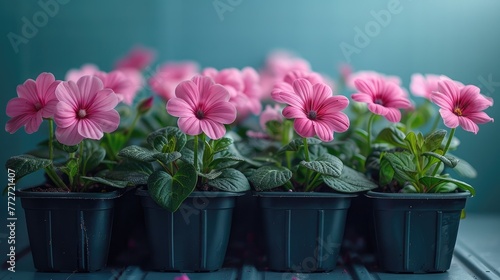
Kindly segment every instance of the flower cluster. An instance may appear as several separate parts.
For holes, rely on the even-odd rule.
[[[118,62],[112,71],[106,72],[91,64],[68,71],[64,81],[57,81],[51,73],[41,73],[36,80],[28,80],[17,88],[18,96],[7,104],[7,115],[11,118],[4,128],[12,134],[23,126],[28,134],[37,132],[43,120],[48,120],[50,129],[48,145],[49,156],[42,158],[31,155],[11,160],[7,164],[33,163],[30,172],[44,167],[54,185],[63,186],[76,184],[81,187],[83,180],[113,185],[146,184],[157,202],[173,211],[194,190],[244,191],[250,188],[249,182],[257,190],[360,192],[378,187],[387,191],[441,192],[459,188],[473,192],[473,188],[445,173],[445,168],[457,168],[459,173],[471,167],[447,152],[457,148],[453,139],[456,128],[460,126],[466,131],[478,133],[478,125],[494,121],[483,111],[494,104],[492,100],[482,95],[477,87],[460,83],[445,76],[416,74],[411,77],[410,92],[423,100],[412,101],[400,78],[371,71],[353,72],[349,66],[343,65],[338,83],[312,70],[308,61],[285,52],[272,53],[260,71],[250,67],[217,69],[209,67],[200,70],[197,63],[189,61],[164,63],[154,70],[149,67],[155,55],[151,50],[136,48]],[[106,176],[88,175],[89,168],[82,165],[88,141],[98,141],[93,149],[105,148],[107,159],[115,161],[114,165],[103,168]],[[135,118],[120,129],[120,107],[135,105],[140,94],[150,95],[138,104]],[[69,152],[69,156],[56,161],[53,149]],[[145,115],[154,104],[160,104],[159,111]],[[450,129],[450,133],[438,128],[440,120]],[[124,179],[125,183],[117,183],[116,178]],[[439,108],[439,114],[432,113],[434,108]],[[350,91],[350,96],[340,95]],[[58,179],[60,173],[67,175]]]

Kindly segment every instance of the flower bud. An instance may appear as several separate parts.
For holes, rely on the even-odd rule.
[[[153,102],[153,96],[152,96],[148,98],[143,100],[138,104],[137,108],[138,114],[142,114],[141,115],[146,113],[152,108]]]

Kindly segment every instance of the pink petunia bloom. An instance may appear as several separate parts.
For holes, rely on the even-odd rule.
[[[368,104],[368,108],[372,113],[383,116],[391,122],[399,122],[401,119],[401,113],[399,109],[411,109],[413,106],[407,95],[405,90],[395,83],[382,77],[372,77],[365,79],[357,79],[355,82],[355,86],[358,92],[351,95],[352,99],[358,102],[363,102]]]
[[[241,71],[235,68],[231,68],[223,69],[219,71],[213,68],[207,68],[202,71],[203,75],[212,78],[214,82],[223,86],[227,89],[230,95],[230,102],[236,107],[238,120],[246,118],[250,113],[257,114],[261,111],[259,77],[258,73],[253,68],[247,67]]]
[[[6,123],[5,130],[11,134],[15,132],[24,125],[26,133],[31,134],[37,131],[44,118],[52,118],[54,114],[58,101],[55,95],[55,89],[61,81],[56,81],[54,75],[50,73],[44,72],[39,75],[35,81],[31,79],[26,80],[23,84],[17,86],[17,91],[18,97],[11,99],[8,103],[6,109],[6,113],[11,119]]]
[[[282,82],[285,75],[291,71],[297,70],[302,71],[310,72],[311,68],[309,62],[287,51],[279,50],[281,51],[274,51],[267,57],[264,68],[260,71],[262,92],[261,99],[267,99],[271,98],[271,94],[272,90],[276,83]]]
[[[99,68],[96,65],[92,64],[85,64],[79,69],[72,69],[67,72],[65,78],[66,81],[72,81],[76,83],[81,77],[89,75],[94,75],[99,72],[100,72]]]
[[[410,91],[416,96],[423,97],[430,100],[433,92],[438,90],[438,81],[445,79],[452,80],[446,76],[440,75],[428,74],[424,75],[416,73],[411,76]],[[454,81],[459,87],[463,87],[464,85],[458,81]]]
[[[382,78],[383,79],[389,82],[395,83],[396,85],[400,86],[401,84],[401,80],[398,76],[394,76],[386,75],[373,71],[357,71],[359,72],[352,73],[348,78],[346,82],[346,86],[351,89],[356,90],[355,81],[359,79],[363,80],[376,79]]]
[[[280,99],[280,93],[284,91],[289,92],[294,91],[292,86],[294,81],[300,78],[306,79],[313,85],[317,83],[325,83],[322,76],[318,73],[310,71],[293,70],[288,73],[284,76],[283,81],[276,84],[271,92],[271,96],[275,101],[283,103]]]
[[[185,274],[183,274],[183,275],[175,277],[174,280],[190,280],[188,276]]]
[[[183,81],[176,87],[175,96],[169,100],[166,106],[168,114],[178,117],[178,126],[180,130],[189,135],[198,135],[203,132],[212,139],[220,139],[225,135],[226,131],[224,124],[231,124],[236,118],[236,108],[229,101],[229,94],[226,88],[214,82],[211,78],[203,76],[195,76],[191,80]]]
[[[281,92],[279,95],[279,101],[288,105],[283,110],[283,117],[290,119],[294,119],[294,130],[302,137],[312,137],[316,135],[324,142],[333,141],[333,132],[343,132],[347,130],[350,124],[349,119],[346,114],[340,111],[347,107],[349,103],[348,99],[344,96],[333,96],[332,91],[325,83],[318,83],[313,85],[306,79],[301,78],[293,81],[293,92]]]
[[[431,101],[438,105],[440,109],[439,111],[443,119],[445,125],[450,128],[455,128],[460,125],[464,130],[475,133],[476,135],[479,130],[478,124],[483,124],[494,120],[482,111],[493,105],[493,101],[483,96],[477,86],[469,85],[460,88],[456,83],[451,80],[446,79],[438,82],[438,90],[431,95]]]
[[[102,81],[98,78],[94,76],[84,76],[76,82],[71,81],[63,82],[58,85],[55,93],[59,101],[54,118],[57,126],[55,135],[59,142],[66,145],[75,145],[81,142],[85,138],[98,140],[102,138],[104,132],[109,133],[117,129],[120,121],[120,117],[117,111],[114,109],[119,102],[117,95],[109,88],[104,88]]]
[[[131,77],[129,72],[127,72],[129,75],[128,77],[123,71],[119,70],[115,70],[108,73],[100,71],[96,72],[94,75],[100,79],[103,83],[104,88],[108,88],[112,90],[119,97],[120,101],[123,101],[126,105],[131,105],[139,88],[138,88],[137,82],[132,75]]]
[[[135,47],[124,57],[118,61],[115,66],[115,69],[125,69],[130,68],[135,69],[140,71],[147,67],[156,57],[156,53],[152,50],[147,48],[141,47]]]
[[[189,62],[170,62],[162,65],[154,75],[150,78],[148,82],[152,90],[165,100],[168,100],[175,96],[175,90],[179,83],[185,80],[188,80],[198,74],[198,66],[196,63],[187,61]]]

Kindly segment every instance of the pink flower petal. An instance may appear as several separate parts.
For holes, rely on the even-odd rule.
[[[84,118],[79,120],[76,125],[78,130],[78,133],[85,138],[98,140],[102,138],[103,136],[103,132],[97,123],[93,121],[94,120],[88,118]]]
[[[119,113],[115,110],[110,110],[108,111],[102,111],[92,114],[91,119],[92,121],[98,125],[100,130],[104,132],[109,133],[114,131],[118,128],[120,121],[120,117]]]
[[[314,126],[311,120],[310,120],[306,118],[298,118],[294,120],[294,128],[297,133],[302,137],[312,137],[315,135]]]
[[[188,103],[184,100],[180,98],[170,98],[172,99],[168,100],[166,108],[167,108],[167,112],[171,115],[177,117],[191,117],[195,116],[193,111]]]
[[[41,101],[37,92],[37,87],[35,81],[31,79],[27,79],[22,85],[18,85],[17,88],[17,92],[19,97],[25,99],[34,104]]]
[[[53,83],[55,82],[55,78],[53,74],[51,73],[46,72],[42,73],[37,77],[36,82],[37,92],[44,95],[51,92],[49,89],[54,86]],[[57,86],[57,82],[55,86]],[[52,93],[53,95],[53,90]]]
[[[302,109],[300,109],[296,107],[290,106],[288,106],[283,109],[283,115],[285,118],[292,119],[303,118],[307,118],[307,116]]]
[[[325,142],[329,142],[333,140],[333,131],[331,125],[327,124],[329,123],[319,121],[315,121],[314,124],[314,130],[317,135],[318,135],[319,139]]]
[[[184,81],[180,83],[179,84],[176,88],[175,91],[175,96],[185,101],[188,105],[188,106],[192,108],[196,108],[198,104],[198,95],[199,93],[197,83],[196,85],[193,81],[187,80],[189,81]]]
[[[200,120],[199,120],[195,117],[182,117],[178,119],[178,126],[180,130],[187,134],[192,136],[199,135],[202,131],[200,124]]]
[[[59,127],[56,127],[56,130],[55,135],[57,140],[61,143],[65,145],[71,146],[79,144],[79,143],[85,138],[78,133],[78,129],[76,125],[72,126],[70,126],[66,128]]]
[[[443,108],[439,110],[439,111],[443,119],[445,125],[450,128],[456,128],[459,124],[458,116],[457,116],[451,111]]]
[[[202,97],[202,101],[205,105],[206,107],[210,107],[214,104],[223,101],[229,101],[229,94],[225,87],[224,87],[220,85],[212,85],[209,89],[207,93]]]
[[[54,119],[58,127],[65,128],[72,126],[77,122],[77,118],[75,116],[75,109],[72,107],[67,103],[63,102],[59,102],[56,107],[56,113],[54,117]]]
[[[490,117],[484,112],[475,112],[473,113],[467,114],[467,118],[478,124],[483,124],[494,120]]]
[[[17,130],[26,125],[30,120],[34,118],[34,114],[23,114],[16,116],[7,121],[5,128],[6,131],[12,134],[16,132]],[[32,130],[28,131],[26,128],[26,133],[31,134],[37,130],[33,131]],[[41,124],[42,120],[40,117],[40,122]]]
[[[33,104],[26,99],[22,98],[13,98],[7,103],[6,112],[7,116],[11,117],[15,117],[21,115],[32,114],[36,113],[36,110]]]
[[[301,78],[294,81],[293,86],[294,92],[298,95],[302,103],[304,103],[311,98],[313,90],[313,88],[311,84],[308,80],[304,79]]]
[[[457,85],[451,80],[443,79],[438,84],[438,92],[440,92],[444,94],[448,97],[451,102],[450,104],[453,105],[460,98],[459,93],[460,91]]]
[[[219,139],[223,137],[225,135],[226,131],[225,126],[217,122],[213,121],[209,119],[202,119],[200,123],[202,131],[211,139]]]
[[[341,112],[337,112],[337,113],[330,115],[326,116],[328,117],[328,121],[335,132],[343,132],[347,131],[350,125],[350,121],[348,117],[345,113]]]
[[[69,82],[63,82],[58,85],[56,89],[56,96],[58,100],[66,103],[70,105],[74,110],[78,109],[79,100],[80,96],[79,89],[75,82],[71,81],[67,81]]]
[[[387,111],[385,115],[383,115],[385,118],[391,122],[396,123],[400,121],[401,119],[401,113],[398,109],[394,108],[387,108]]]
[[[477,124],[470,119],[465,117],[458,117],[459,124],[463,129],[467,131],[472,132],[476,135],[479,130],[479,128]]]
[[[236,117],[236,108],[231,103],[227,102],[218,102],[214,104],[211,105],[205,112],[205,118],[208,119],[212,120],[212,121],[224,124],[229,124],[235,121]]]
[[[368,103],[372,103],[373,101],[373,97],[368,94],[362,93],[355,93],[351,95],[351,97],[354,101]]]
[[[90,112],[89,113],[112,110],[116,107],[119,102],[119,99],[115,93],[110,89],[103,89],[98,91],[93,94],[94,95],[95,95],[91,104],[87,107]]]
[[[90,99],[91,95],[93,97],[99,91],[104,88],[103,83],[100,79],[94,76],[84,76],[77,81],[77,86],[80,90],[78,92],[74,92],[75,97],[79,100],[84,108],[85,108],[89,105],[88,104],[92,102]]]
[[[312,98],[313,107],[315,108],[319,108],[325,101],[333,95],[332,90],[330,87],[323,83],[318,83],[313,85],[312,89],[314,93],[314,98]]]

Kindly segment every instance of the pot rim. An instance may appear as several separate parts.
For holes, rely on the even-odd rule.
[[[126,189],[118,189],[108,192],[103,193],[93,192],[40,192],[28,191],[33,187],[28,187],[30,188],[20,189],[15,191],[16,196],[21,198],[42,199],[86,199],[99,200],[114,199],[122,196]]]
[[[188,196],[191,197],[209,197],[207,198],[214,197],[233,197],[242,196],[247,192],[238,192],[218,191],[194,191]],[[150,196],[150,195],[147,189],[140,187],[142,188],[137,188],[135,194],[139,196]]]
[[[344,193],[322,192],[282,192],[266,191],[258,192],[254,191],[252,195],[259,197],[282,197],[305,198],[326,198],[339,197],[346,198],[357,197],[358,195],[359,194],[351,193]]]
[[[369,191],[363,195],[367,197],[373,199],[387,199],[402,200],[407,199],[420,200],[418,199],[427,200],[431,199],[436,200],[459,199],[463,199],[467,198],[472,197],[471,193],[467,191],[464,191],[452,193],[389,193],[373,191]]]

